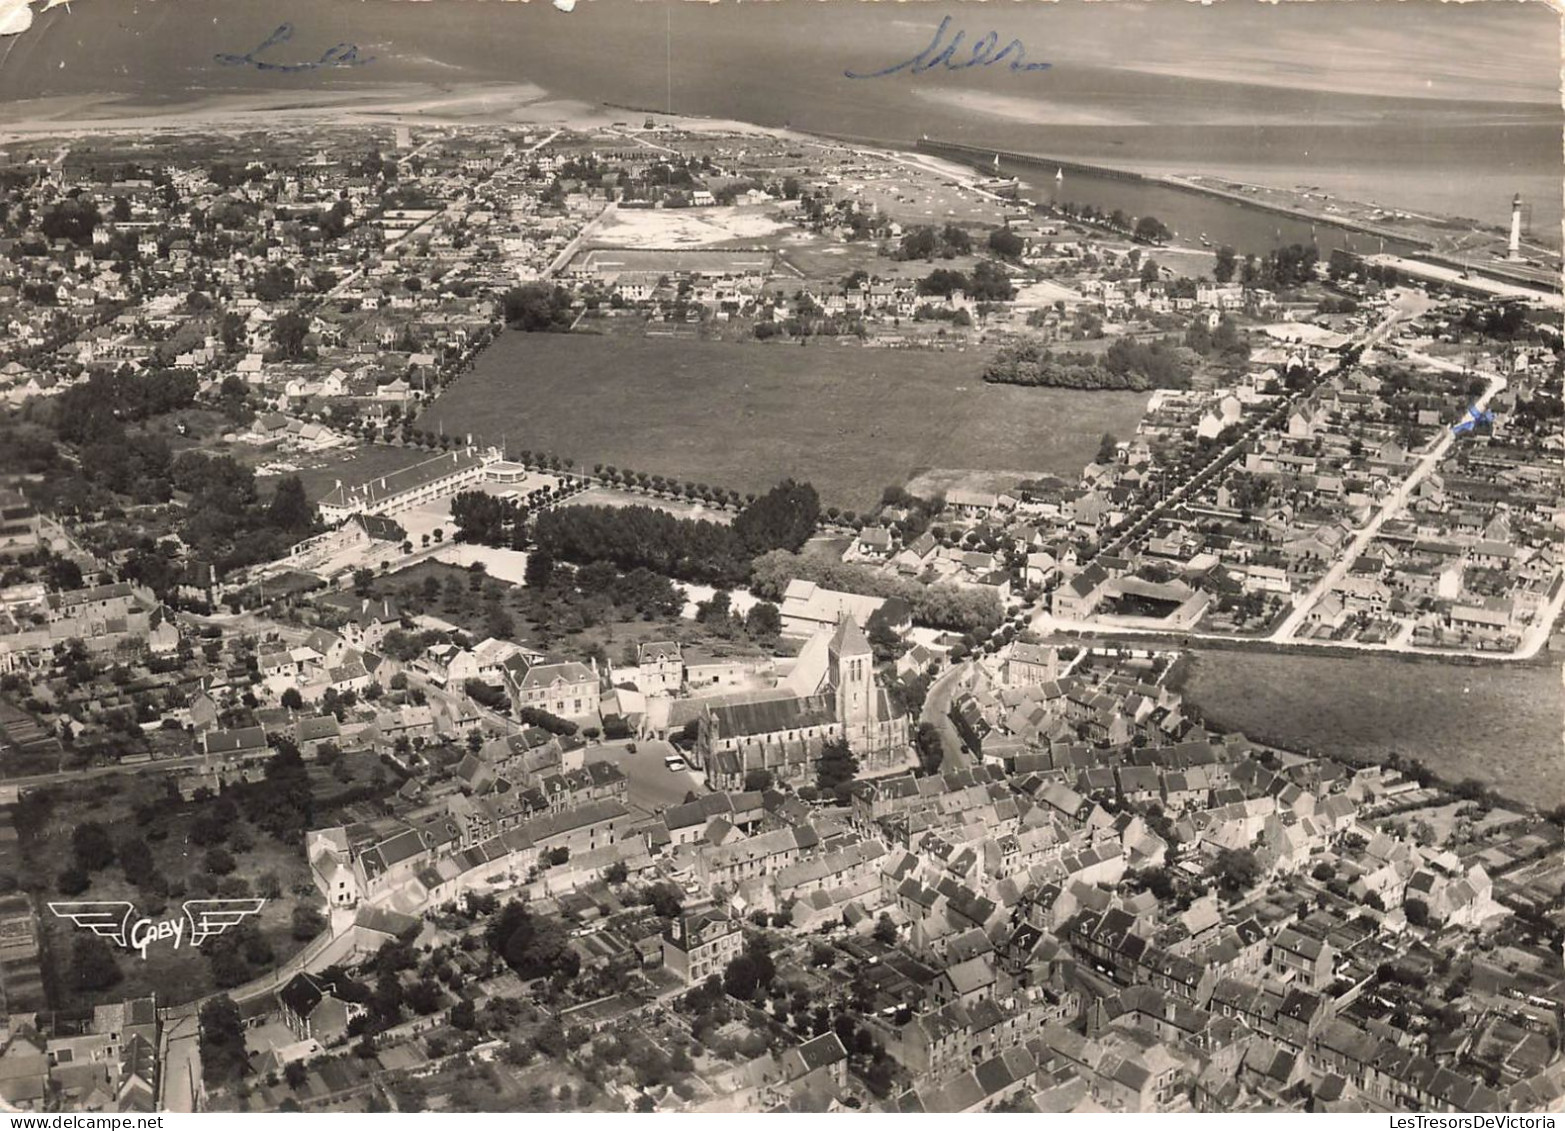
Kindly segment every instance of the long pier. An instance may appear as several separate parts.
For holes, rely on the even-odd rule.
[[[917,145],[918,151],[949,157],[982,166],[997,155],[1002,162],[1042,168],[1054,168],[1083,175],[1146,184],[1229,201],[1240,206],[1287,217],[1312,224],[1325,225],[1389,240],[1406,247],[1427,250],[1434,245],[1427,239],[1328,214],[1319,214],[1170,176],[1141,174],[1133,171],[1064,160],[1044,155],[989,148],[932,139],[922,139]]]

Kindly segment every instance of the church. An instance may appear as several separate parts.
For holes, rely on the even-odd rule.
[[[768,769],[779,780],[796,786],[813,784],[819,752],[826,742],[844,738],[858,761],[861,775],[883,772],[901,765],[908,756],[911,721],[875,681],[873,651],[855,619],[849,616],[834,628],[821,630],[804,647],[791,671],[778,687],[766,692],[729,696],[709,701],[702,713],[691,761],[714,790],[741,790],[748,771]]]

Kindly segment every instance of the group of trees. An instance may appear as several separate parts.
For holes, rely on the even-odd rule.
[[[98,205],[90,196],[83,194],[62,200],[52,205],[44,212],[40,225],[41,232],[48,239],[64,239],[81,246],[89,244],[100,217]]]
[[[553,917],[534,914],[525,904],[512,900],[491,921],[485,932],[485,940],[491,951],[524,978],[555,977],[566,979],[575,977],[580,969],[580,959],[569,946],[569,935],[561,921]]]
[[[451,502],[451,516],[457,528],[455,541],[519,549],[525,548],[527,541],[526,522],[529,510],[516,499],[505,499],[480,491],[465,491],[457,493]]]
[[[918,226],[904,233],[894,253],[894,257],[901,260],[942,258],[947,259],[972,253],[973,245],[971,237],[965,230],[954,224],[949,223],[939,229],[929,226]]]
[[[253,471],[228,456],[210,456],[187,450],[174,459],[168,470],[174,488],[189,495],[181,536],[198,556],[216,564],[221,571],[279,557],[293,543],[313,531],[317,517],[297,476],[282,479],[272,498],[262,501],[256,491]]]
[[[748,571],[741,545],[730,527],[704,520],[683,519],[649,507],[635,506],[622,507],[577,505],[553,509],[538,516],[532,535],[537,549],[547,553],[551,559],[586,563],[606,561],[626,571],[644,567],[679,580],[729,587],[743,583]]]
[[[812,486],[788,480],[746,505],[730,527],[704,520],[680,518],[649,507],[570,506],[548,511],[538,517],[533,534],[537,549],[551,561],[608,562],[625,571],[648,569],[672,578],[727,588],[741,584],[748,578],[750,558],[777,549],[798,550],[816,529],[820,513],[819,497]]]
[[[570,294],[563,288],[542,282],[532,282],[508,290],[502,297],[502,309],[504,320],[508,327],[526,332],[562,332],[570,329],[573,319]]]
[[[217,1088],[237,1081],[247,1069],[248,1061],[243,1020],[238,1006],[225,994],[204,1001],[199,1013],[199,1047],[203,1078],[208,1087]]]
[[[983,260],[976,264],[970,273],[947,268],[937,268],[918,282],[917,290],[920,295],[948,298],[959,291],[978,302],[1006,302],[1015,297],[1015,287],[1004,269],[991,261]]]
[[[1002,348],[982,373],[984,382],[995,383],[1085,389],[1118,389],[1141,391],[1157,388],[1189,388],[1192,370],[1176,348],[1160,341],[1142,342],[1128,337],[1116,339],[1102,356],[1066,351],[1055,352],[1037,341],[1024,341]]]
[[[814,555],[777,550],[758,557],[752,565],[751,591],[765,600],[779,600],[789,581],[802,578],[832,589],[902,600],[908,604],[916,624],[966,633],[989,633],[1001,623],[1002,611],[994,593],[946,584],[925,585],[891,576],[871,569]]]
[[[1184,341],[1185,346],[1204,357],[1219,359],[1224,365],[1241,366],[1247,362],[1250,354],[1249,342],[1231,319],[1222,318],[1215,329],[1209,328],[1204,320],[1196,319],[1187,329]]]

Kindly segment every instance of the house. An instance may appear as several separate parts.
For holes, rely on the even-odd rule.
[[[341,730],[335,715],[329,713],[321,716],[308,718],[302,717],[296,720],[294,726],[294,740],[302,756],[309,758],[317,757],[324,746],[337,744],[341,737]]]
[[[325,1045],[347,1038],[350,1022],[367,1012],[365,1005],[345,1001],[336,996],[334,984],[305,971],[297,974],[277,992],[276,996],[284,1022],[300,1040],[315,1040]]]
[[[680,690],[684,677],[684,663],[679,644],[669,641],[643,642],[638,648],[638,664],[639,676],[637,685],[643,694],[676,693]]]
[[[829,1032],[786,1051],[780,1058],[784,1076],[796,1091],[823,1085],[845,1086],[847,1082],[848,1055],[836,1032]]]
[[[511,700],[513,712],[519,719],[524,709],[542,710],[564,718],[583,718],[595,715],[599,708],[600,678],[595,659],[588,665],[573,661],[558,663],[530,663],[519,654],[505,663],[502,669],[505,686]]]
[[[785,588],[780,609],[783,634],[791,636],[811,636],[824,629],[833,629],[844,620],[851,617],[861,624],[866,624],[871,616],[886,603],[886,599],[825,589],[814,582],[795,578]]]
[[[743,931],[738,922],[711,910],[681,914],[666,930],[662,942],[664,965],[677,974],[688,984],[697,985],[713,974],[721,975],[729,962],[740,954],[743,948]]]
[[[1069,620],[1083,620],[1092,616],[1103,597],[1110,578],[1102,566],[1094,562],[1055,590],[1052,596],[1052,612],[1054,616]]]
[[[250,727],[230,730],[215,730],[206,732],[202,737],[203,752],[210,758],[238,761],[270,754],[265,730],[261,727]]]
[[[1039,685],[1053,681],[1058,675],[1058,660],[1056,648],[1018,642],[1012,644],[1005,653],[1003,671],[1003,681],[1007,687],[1016,687]]]

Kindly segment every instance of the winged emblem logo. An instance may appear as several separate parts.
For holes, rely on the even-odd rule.
[[[265,898],[192,900],[183,902],[184,917],[160,920],[138,917],[134,904],[126,900],[51,902],[47,906],[57,916],[68,919],[123,948],[140,952],[145,959],[150,943],[171,939],[176,950],[186,941],[193,948],[235,926],[248,916],[259,913],[266,902]]]

